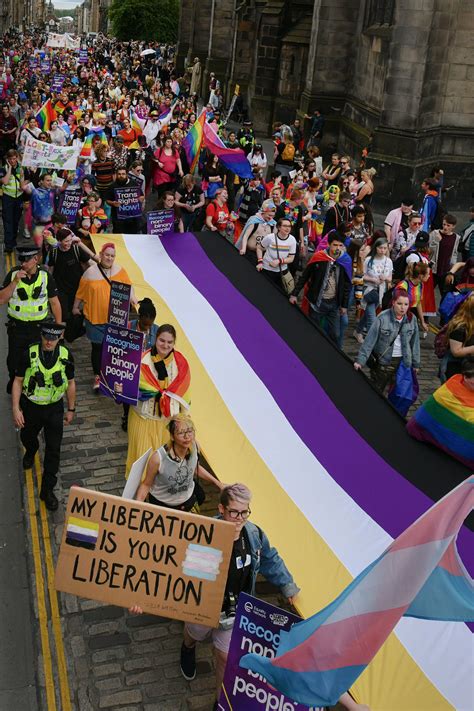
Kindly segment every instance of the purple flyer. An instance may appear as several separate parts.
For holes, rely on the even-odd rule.
[[[49,74],[51,69],[50,59],[42,59],[40,62],[40,70],[42,74]]]
[[[67,221],[67,224],[74,224],[81,203],[82,195],[81,191],[75,190],[67,190],[62,192],[60,198],[58,208],[58,212],[66,217]]]
[[[270,658],[274,657],[280,641],[280,632],[289,630],[293,624],[301,621],[300,617],[242,592],[239,597],[222,688],[218,707],[220,711],[304,711],[307,707],[290,699],[266,683],[262,676],[239,667],[240,659],[248,653],[253,653]],[[311,711],[319,711],[315,708]]]
[[[174,224],[175,216],[173,210],[160,210],[156,211],[147,212],[147,234],[162,237],[173,232],[174,230]]]
[[[128,322],[131,296],[131,285],[122,282],[112,281],[110,295],[108,317],[108,324],[120,327],[127,327]]]
[[[53,78],[50,86],[51,90],[52,91],[57,93],[61,91],[63,85],[66,77],[63,75],[59,74],[55,74]]]
[[[125,328],[119,328],[107,324],[102,347],[100,382],[100,392],[120,403],[136,405],[138,398],[140,371],[143,340],[143,333]]]
[[[115,188],[115,198],[119,203],[117,210],[117,219],[121,220],[140,216],[142,213],[142,206],[139,198],[141,195],[141,189],[137,186],[129,186],[125,187]]]

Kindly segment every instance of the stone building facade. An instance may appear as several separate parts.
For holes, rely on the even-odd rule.
[[[42,26],[45,20],[47,8],[47,4],[46,0],[0,0],[0,33],[6,32],[11,28],[15,28],[21,30],[30,26]]]
[[[334,145],[358,159],[364,147],[369,147],[370,162],[378,168],[378,192],[393,202],[400,185],[406,191],[406,182],[418,183],[437,162],[443,165],[449,183],[454,184],[454,201],[463,205],[473,203],[474,131],[474,0],[199,0],[182,0],[178,52],[179,69],[197,55],[205,67],[203,83],[205,88],[209,71],[217,72],[229,98],[235,85],[239,84],[257,131],[269,134],[274,121],[289,121],[319,108],[327,119],[323,149],[329,150]]]
[[[77,7],[76,12],[77,33],[98,32],[106,33],[108,29],[108,11],[112,0],[85,0],[82,4]]]

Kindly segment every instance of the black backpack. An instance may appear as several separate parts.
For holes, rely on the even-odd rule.
[[[392,278],[392,282],[396,283],[404,279],[406,273],[407,265],[407,257],[412,254],[416,254],[418,257],[418,261],[422,261],[422,256],[418,251],[414,250],[409,250],[395,260],[393,267]]]

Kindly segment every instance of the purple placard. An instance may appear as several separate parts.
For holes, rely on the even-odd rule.
[[[88,61],[88,50],[86,49],[80,49],[79,52],[78,62],[81,63],[87,63]]]
[[[126,187],[115,188],[115,200],[119,202],[119,205],[117,209],[117,219],[121,220],[140,216],[142,213],[142,205],[138,198],[142,195],[141,190],[138,186],[128,186]]]
[[[131,297],[131,285],[122,282],[112,281],[110,294],[108,316],[108,324],[120,327],[127,327],[128,321]]]
[[[30,57],[29,62],[29,67],[32,68],[36,68],[38,65],[38,58],[36,57]]]
[[[100,381],[100,392],[120,403],[137,405],[143,340],[144,334],[133,330],[107,325],[102,346]]]
[[[61,91],[66,77],[63,75],[59,74],[55,74],[51,83],[50,87],[53,92],[57,93]]]
[[[151,235],[155,235],[162,237],[174,231],[174,224],[175,216],[173,210],[159,210],[157,211],[152,211],[147,213],[147,233]]]
[[[60,198],[58,206],[58,212],[66,217],[67,221],[67,224],[75,224],[76,216],[80,206],[82,197],[81,191],[76,190],[72,191],[67,190],[62,192]]]
[[[261,676],[239,666],[240,659],[248,653],[254,653],[271,658],[275,656],[280,640],[281,630],[287,631],[296,623],[301,621],[300,617],[242,592],[239,597],[221,693],[218,707],[220,711],[293,711],[309,708],[293,701],[280,692],[269,686]]]
[[[51,64],[49,59],[42,59],[40,62],[40,70],[42,74],[49,74],[51,69]]]

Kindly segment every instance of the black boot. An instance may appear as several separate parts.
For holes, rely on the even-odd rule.
[[[47,509],[51,511],[56,511],[58,508],[58,500],[54,493],[52,489],[42,489],[40,493],[40,499],[44,502]]]

